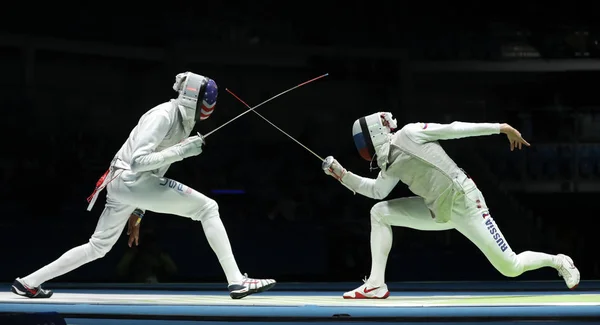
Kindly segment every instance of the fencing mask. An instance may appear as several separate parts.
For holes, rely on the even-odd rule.
[[[388,135],[397,128],[397,123],[395,119],[393,119],[392,113],[386,112],[379,112],[359,118],[355,121],[352,128],[352,131],[355,144],[362,158],[370,162],[372,161],[380,147],[388,140]]]
[[[184,107],[181,111],[185,120],[189,120],[194,119],[195,122],[207,119],[212,113],[216,104],[218,93],[218,88],[215,81],[206,77],[190,72],[177,74],[173,89],[179,93],[178,100],[180,106]]]

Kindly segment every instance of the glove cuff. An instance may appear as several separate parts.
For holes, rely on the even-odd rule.
[[[340,170],[340,174],[342,175],[336,175],[336,179],[337,179],[341,182],[342,182],[344,177],[346,176],[347,172],[347,170],[346,169],[342,167]]]
[[[359,187],[360,187],[361,182],[361,178],[351,172],[345,171],[344,175],[341,177],[340,182],[341,182],[348,187],[353,190],[354,190]]]

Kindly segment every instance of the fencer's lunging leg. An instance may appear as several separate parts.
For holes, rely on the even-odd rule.
[[[371,245],[372,265],[370,275],[363,285],[354,290],[345,293],[343,297],[347,299],[384,299],[389,296],[389,292],[385,283],[385,272],[389,253],[391,249],[393,240],[392,226],[400,226],[414,229],[430,231],[435,231],[451,229],[448,224],[441,224],[434,222],[428,209],[425,204],[423,199],[418,197],[409,197],[380,202],[374,205],[371,210],[371,236],[370,241]]]
[[[384,219],[384,214],[381,213],[381,206],[376,205],[370,210],[371,218],[371,225],[370,244],[372,261],[372,265],[370,275],[368,278],[368,283],[374,287],[378,287],[385,284],[385,271],[389,254],[393,243],[393,233],[391,225]]]
[[[251,294],[258,293],[268,290],[275,285],[275,280],[271,279],[253,279],[241,274],[233,254],[230,242],[226,231],[222,221],[219,215],[217,203],[213,200],[205,197],[205,202],[207,202],[202,209],[190,218],[201,221],[206,237],[211,247],[215,253],[226,275],[229,285],[230,296],[234,299],[241,299]]]
[[[240,271],[234,257],[227,233],[219,215],[218,206],[214,200],[179,182],[171,179],[150,174],[129,180],[129,172],[124,172],[121,176],[128,180],[124,182],[121,190],[121,197],[125,202],[143,209],[159,213],[171,214],[186,217],[201,222],[208,242],[218,259],[230,284],[241,281],[244,277]]]
[[[68,251],[56,260],[20,280],[24,284],[28,287],[33,288],[37,287],[47,281],[67,273],[83,265],[106,255],[119,238],[130,215],[135,208],[130,206],[121,204],[113,200],[109,197],[104,210],[99,219],[94,233],[87,243],[74,248]]]
[[[130,199],[138,204],[141,208],[160,213],[172,214],[187,217],[201,222],[207,239],[218,259],[224,271],[229,284],[230,296],[235,299],[240,299],[250,294],[262,292],[272,288],[275,284],[274,279],[251,279],[241,273],[234,257],[227,233],[219,215],[218,206],[214,200],[179,182],[163,177],[158,177],[151,175],[126,184],[130,189]]]
[[[391,226],[396,226],[425,231],[436,231],[447,230],[453,228],[448,224],[444,224],[436,223],[433,219],[430,211],[425,204],[423,199],[419,197],[408,197],[377,203],[371,210],[371,222],[372,226],[371,239],[371,246],[373,262],[371,274],[368,281],[374,285],[379,285],[385,283],[384,275],[385,271],[387,258],[392,244],[392,231]],[[381,240],[377,237],[384,238]]]
[[[192,219],[201,221],[204,232],[209,244],[216,255],[226,275],[228,283],[233,283],[243,281],[243,276],[239,269],[233,254],[231,245],[224,225],[219,215],[218,206],[214,200],[206,198],[209,200],[206,204],[197,214],[190,216]]]

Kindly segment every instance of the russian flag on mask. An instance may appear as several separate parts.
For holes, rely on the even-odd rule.
[[[207,119],[212,113],[215,107],[217,99],[218,93],[218,88],[215,81],[211,79],[209,79],[207,84],[205,93],[202,99],[201,106],[200,116],[200,120]]]
[[[360,154],[363,159],[370,161],[372,158],[369,152],[369,148],[368,147],[364,136],[362,132],[358,132],[353,135],[353,140],[354,138],[355,145]]]

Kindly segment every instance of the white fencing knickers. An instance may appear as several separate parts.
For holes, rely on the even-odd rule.
[[[107,182],[107,199],[105,207],[99,219],[95,230],[88,243],[74,248],[64,254],[57,260],[26,277],[22,279],[29,287],[36,287],[49,280],[69,272],[87,263],[104,256],[117,241],[135,208],[187,217],[204,222],[215,217],[219,217],[218,206],[215,201],[187,186],[171,179],[156,176],[148,172],[136,174],[128,170],[112,168],[106,176]],[[207,238],[223,266],[223,260],[230,260],[229,263],[235,264],[227,236],[222,225],[220,218],[216,227],[215,235],[220,237],[221,247],[215,248],[206,229]],[[236,265],[232,265],[231,275],[227,274],[229,280],[242,277]]]
[[[515,277],[526,271],[537,269],[543,267],[554,267],[553,255],[528,251],[516,255],[511,248],[490,214],[482,194],[471,179],[464,181],[463,191],[458,194],[454,201],[451,220],[445,223],[437,223],[433,218],[432,214],[421,197],[411,197],[379,202],[371,208],[371,238],[372,268],[368,283],[373,286],[378,286],[384,283],[387,258],[392,245],[392,231],[391,226],[398,226],[427,231],[436,231],[456,229],[477,246],[495,268],[502,274],[508,277]]]
[[[158,177],[150,173],[136,174],[126,169],[118,179],[121,181],[112,189],[118,196],[119,201],[125,204],[139,208],[159,213],[171,214],[190,218],[194,220],[201,221],[218,216],[218,206],[214,200],[181,183],[171,179],[163,177]]]

